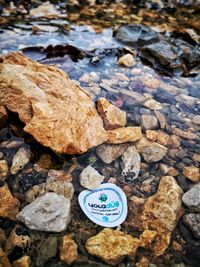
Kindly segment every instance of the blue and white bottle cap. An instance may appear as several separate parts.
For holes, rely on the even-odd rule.
[[[106,227],[115,227],[123,223],[126,218],[127,214],[127,201],[125,193],[119,187],[114,184],[110,183],[104,183],[98,188],[91,191],[89,190],[85,190],[80,193],[78,199],[81,207],[83,211],[90,220],[99,225]]]

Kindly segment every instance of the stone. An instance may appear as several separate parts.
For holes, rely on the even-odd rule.
[[[191,132],[192,131],[184,131],[178,128],[173,128],[172,132],[176,135],[184,138],[187,139],[191,140],[196,139],[198,138],[198,134],[197,136],[196,134]]]
[[[0,129],[2,129],[6,124],[8,118],[8,114],[6,108],[4,106],[0,106]]]
[[[200,162],[200,154],[194,153],[193,158],[194,161]]]
[[[113,161],[119,157],[125,152],[129,145],[130,144],[116,144],[118,145],[112,144],[103,144],[99,146],[98,146],[96,150],[97,155],[99,156],[104,163],[109,164],[113,162]]]
[[[154,142],[153,144],[152,144],[148,147],[143,150],[142,154],[144,158],[144,160],[148,163],[156,162],[161,160],[166,154],[167,153],[167,149],[166,147]]]
[[[144,106],[152,110],[158,110],[162,109],[162,104],[153,99],[147,99],[149,100],[145,101]]]
[[[49,180],[52,179],[50,180],[55,180],[64,181],[71,182],[73,178],[72,177],[71,173],[75,168],[75,166],[74,166],[72,167],[71,167],[69,171],[64,170],[60,169],[62,170],[57,170],[51,169],[49,170],[47,179]]]
[[[192,118],[192,122],[195,124],[200,125],[200,115],[197,115]]]
[[[149,267],[149,260],[143,256],[139,261],[139,262],[136,263],[136,267]]]
[[[148,246],[155,238],[157,232],[147,230],[142,233],[139,238],[135,238],[132,236],[121,231],[108,228],[104,228],[102,231],[95,236],[89,238],[86,242],[86,248],[89,253],[94,256],[98,257],[107,263],[113,265],[115,265],[119,263],[127,256],[132,259],[134,258],[136,253],[139,246],[144,247]]]
[[[24,249],[28,247],[31,243],[31,239],[27,232],[27,234],[23,234],[22,235],[23,231],[20,226],[16,226],[11,232],[8,239],[6,241],[5,249],[8,254],[12,254],[11,253],[15,247],[18,247]]]
[[[107,130],[112,130],[117,128],[124,127],[126,123],[126,113],[114,105],[104,98],[99,98],[97,102],[98,111],[103,120],[104,124],[104,128]]]
[[[77,259],[78,255],[78,247],[77,245],[70,235],[64,235],[62,239],[62,241],[60,247],[60,259],[65,262],[65,263],[69,265],[71,264]]]
[[[118,59],[118,65],[120,65],[126,67],[133,67],[131,66],[135,65],[136,62],[133,56],[134,55],[132,55],[129,53],[124,55]]]
[[[0,228],[0,247],[4,247],[3,246],[6,240],[6,235],[3,229]]]
[[[53,180],[48,181],[48,178],[46,182],[46,183],[39,184],[34,186],[25,193],[26,200],[28,203],[32,203],[36,198],[44,195],[49,192],[53,192],[59,195],[61,195],[71,200],[74,194],[74,188],[72,183],[65,181]]]
[[[161,130],[162,129],[164,129],[166,127],[167,123],[167,121],[163,114],[159,111],[157,110],[156,110],[154,112],[159,122]]]
[[[49,147],[57,153],[80,154],[85,152],[90,148],[98,145],[104,142],[108,139],[107,133],[103,127],[103,123],[101,118],[96,111],[95,106],[88,94],[79,87],[72,81],[68,77],[63,71],[54,66],[48,66],[40,64],[29,59],[16,51],[1,58],[0,70],[1,74],[0,83],[0,99],[2,104],[10,111],[18,113],[21,121],[25,124],[24,131],[30,134],[40,143],[44,146]],[[35,75],[35,69],[37,69],[37,75]]]
[[[185,205],[191,210],[195,211],[200,212],[200,183],[199,183],[195,185],[183,195],[182,200]]]
[[[95,72],[88,72],[90,73],[86,73],[81,76],[79,80],[81,82],[87,83],[90,84],[94,82],[98,82],[99,80],[99,75]]]
[[[39,159],[36,163],[40,168],[45,169],[50,169],[53,164],[52,158],[50,154],[45,153],[43,154],[39,157]]]
[[[28,256],[26,255],[22,257],[13,262],[12,265],[14,267],[30,267],[31,265],[31,258]]]
[[[162,131],[147,130],[146,133],[147,138],[160,144],[165,146],[169,145],[170,141],[170,136],[164,132]]]
[[[194,166],[187,166],[183,168],[183,174],[189,179],[193,182],[199,182],[200,180],[200,172],[199,168],[198,168]]]
[[[30,160],[30,150],[23,147],[21,147],[14,156],[12,161],[12,165],[10,169],[12,175],[13,174],[17,174]]]
[[[146,130],[155,129],[158,127],[158,121],[156,117],[152,115],[148,115],[144,114],[141,116],[141,120],[142,128]]]
[[[6,161],[4,160],[0,160],[0,181],[5,181],[8,175],[9,171],[8,165]]]
[[[14,197],[12,195],[7,185],[3,185],[5,186],[0,187],[0,200],[1,198],[0,205],[0,217],[9,218],[7,219],[15,220],[16,218],[16,216],[19,211],[20,202]]]
[[[30,17],[35,18],[43,17],[46,18],[56,18],[60,16],[60,12],[57,10],[56,9],[53,4],[52,4],[48,1],[47,1],[43,3],[37,7],[30,10]]]
[[[143,95],[134,91],[131,91],[127,89],[123,89],[120,93],[120,95],[124,102],[128,104],[126,105],[135,105],[135,104],[144,102],[146,99]]]
[[[133,127],[129,126],[131,127],[126,127],[120,128],[113,130],[108,131],[108,143],[115,144],[117,144],[129,142],[134,142],[138,140],[142,137],[141,127]]]
[[[3,251],[1,247],[0,248],[0,267],[12,267],[9,260],[7,256]]]
[[[181,197],[183,193],[182,189],[180,188],[175,179],[171,176],[165,176],[161,178],[157,192],[152,196],[148,198],[145,204],[143,214],[142,216],[143,226],[144,229],[149,229],[157,232],[157,235],[154,241],[151,245],[151,249],[156,257],[163,254],[169,245],[172,233],[183,211],[181,204]]]
[[[124,180],[132,181],[138,178],[139,173],[140,171],[140,167],[141,159],[139,154],[133,145],[127,148],[127,150],[123,153],[122,158],[122,164],[121,162],[122,170],[122,176]]]
[[[94,169],[91,165],[89,165],[81,172],[80,177],[80,184],[84,187],[91,190],[100,187],[101,183],[104,179],[104,176],[100,175],[98,171]]]
[[[71,207],[70,200],[62,196],[55,193],[47,193],[43,196],[39,197],[30,204],[24,207],[17,216],[17,219],[25,224],[29,229],[41,231],[56,232],[60,232],[65,230],[70,220],[70,209]]]
[[[188,214],[187,214],[183,216],[183,221],[186,226],[193,232],[194,236],[198,239],[200,239],[200,214],[192,213]]]
[[[154,142],[151,141],[144,136],[140,139],[140,140],[135,143],[135,146],[138,153],[142,153],[144,150],[145,149],[154,143]]]

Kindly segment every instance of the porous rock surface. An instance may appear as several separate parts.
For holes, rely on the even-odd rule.
[[[0,83],[0,95],[1,105],[6,106],[8,110],[18,113],[21,121],[25,123],[24,131],[32,135],[39,142],[43,145],[59,153],[77,154],[86,152],[90,148],[98,145],[107,140],[107,134],[103,127],[103,123],[95,108],[94,104],[88,94],[72,82],[64,72],[53,66],[46,66],[33,61],[17,52],[15,52],[1,57],[0,70],[1,74]]]

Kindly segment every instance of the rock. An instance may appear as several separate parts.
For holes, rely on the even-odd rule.
[[[180,94],[175,97],[177,101],[182,103],[183,102],[187,104],[192,106],[197,102],[200,100],[197,98],[192,97],[187,95],[181,94]]]
[[[81,82],[87,83],[90,84],[96,82],[100,81],[99,80],[99,77],[97,73],[95,72],[88,72],[90,73],[86,73],[81,76],[79,80]]]
[[[52,4],[48,1],[47,1],[43,3],[36,8],[31,9],[30,12],[30,17],[37,18],[41,17],[48,18],[56,18],[60,16],[60,12],[57,10],[56,9],[53,4]]]
[[[72,239],[70,235],[64,235],[62,239],[62,241],[60,247],[60,259],[65,262],[65,263],[69,265],[71,264],[77,259],[78,255],[78,247],[74,240]]]
[[[8,114],[6,108],[4,106],[0,106],[0,129],[2,129],[6,124],[8,118]]]
[[[40,168],[45,169],[50,169],[53,164],[52,158],[50,154],[45,153],[43,154],[39,157],[39,159],[36,163]]]
[[[185,205],[190,209],[195,211],[200,212],[200,183],[199,183],[194,186],[188,191],[183,195],[182,200]]]
[[[3,251],[1,247],[0,248],[0,266],[3,267],[12,267],[7,256]]]
[[[29,235],[28,236],[28,231],[24,231],[25,230],[21,227],[20,226],[16,226],[11,232],[8,239],[6,240],[6,244],[5,249],[7,253],[7,254],[11,254],[11,253],[15,247],[20,247],[18,248],[24,249],[28,247],[31,243],[31,239]],[[23,233],[25,232],[25,234]]]
[[[12,195],[10,191],[9,190],[7,185],[3,185],[5,186],[0,187],[0,200],[1,198],[0,205],[0,217],[3,217],[8,218],[12,220],[15,220],[16,218],[16,216],[19,211],[20,202],[14,197]]]
[[[200,154],[194,153],[193,158],[194,161],[200,162]]]
[[[156,117],[152,115],[147,115],[144,114],[141,116],[141,120],[142,128],[146,130],[155,129],[158,127],[158,121]]]
[[[13,174],[17,174],[30,160],[30,150],[27,149],[23,147],[21,147],[14,156],[12,161],[12,165],[10,169],[12,175]]]
[[[0,160],[0,181],[2,181],[6,180],[6,179],[8,175],[9,170],[7,162],[4,160]]]
[[[24,131],[32,135],[40,143],[44,146],[49,147],[53,150],[59,153],[66,153],[73,154],[86,152],[90,148],[96,146],[107,140],[107,134],[103,127],[103,123],[95,108],[94,104],[86,93],[72,82],[65,73],[56,67],[52,66],[46,66],[33,61],[19,53],[15,52],[0,58],[4,62],[0,64],[1,78],[0,97],[1,103],[7,107],[10,111],[18,113],[21,121],[25,123]],[[35,69],[37,69],[37,74],[35,77]]]
[[[3,246],[6,240],[6,235],[3,229],[0,228],[0,247],[4,247]]]
[[[156,90],[153,94],[153,95],[156,101],[157,100],[159,102],[164,103],[168,103],[172,105],[175,105],[176,104],[176,100],[172,94],[163,89],[160,89]]]
[[[129,142],[134,142],[138,140],[142,137],[141,128],[142,127],[122,127],[124,128],[120,128],[113,130],[108,131],[108,143],[115,144],[117,144]]]
[[[155,256],[162,255],[167,248],[170,242],[171,235],[181,215],[182,215],[181,198],[183,192],[181,188],[180,188],[175,180],[172,176],[165,176],[161,178],[157,193],[156,194],[148,198],[145,205],[142,217],[143,225],[144,229],[149,229],[153,230],[157,232],[157,236],[152,245],[152,249]]]
[[[103,120],[105,129],[108,130],[116,129],[117,128],[124,127],[126,123],[126,113],[123,111],[122,111],[117,107],[113,105],[107,100],[105,98],[101,98],[97,100],[98,111]]]
[[[178,128],[173,128],[172,132],[176,135],[177,135],[186,139],[193,140],[193,139],[197,139],[198,137],[199,136],[195,134],[190,131],[186,131],[188,132],[182,130]]]
[[[100,258],[108,264],[115,265],[119,263],[123,260],[125,256],[129,256],[130,258],[134,258],[138,247],[146,247],[155,237],[155,231],[145,231],[140,235],[140,239],[132,237],[132,236],[121,231],[110,229],[105,227],[102,231],[95,236],[89,238],[86,242],[86,249],[91,255],[96,256]]]
[[[149,147],[149,146],[153,144],[153,142],[148,139],[144,136],[140,139],[140,140],[135,143],[135,146],[138,153],[142,153],[144,150],[145,149]]]
[[[90,165],[89,165],[81,172],[80,177],[80,184],[84,187],[91,190],[96,188],[100,187],[101,183],[104,179],[104,176],[100,175],[97,170],[96,170]]]
[[[149,260],[147,258],[143,257],[139,260],[140,261],[136,263],[136,267],[149,267]]]
[[[128,105],[135,105],[135,104],[144,102],[146,99],[143,95],[134,91],[126,90],[128,89],[123,89],[120,93],[120,95],[124,102]]]
[[[167,148],[159,144],[154,142],[155,143],[153,143],[148,147],[143,150],[142,154],[144,158],[145,161],[149,163],[154,162],[160,161],[166,154],[167,152]]]
[[[141,46],[153,43],[153,42],[157,42],[159,40],[158,33],[149,27],[143,25],[133,24],[129,24],[131,25],[126,25],[119,28],[116,35],[116,39],[121,42],[126,44],[135,45],[138,43]]]
[[[200,125],[200,115],[197,115],[192,118],[192,122],[195,124]]]
[[[147,130],[146,133],[147,138],[153,141],[155,141],[160,144],[165,146],[169,145],[170,141],[170,136],[164,132],[163,131],[159,131]]]
[[[31,261],[30,257],[26,255],[27,256],[24,256],[18,259],[12,263],[12,266],[15,267],[30,267],[31,265]]]
[[[132,147],[128,147],[126,151],[123,153],[122,158],[122,164],[121,162],[122,168],[122,176],[124,180],[132,181],[138,178],[138,176],[140,171],[140,167],[141,159],[139,154],[136,150],[134,146],[130,146]]]
[[[118,59],[118,65],[120,65],[126,67],[132,67],[135,63],[136,62],[134,58],[131,54],[127,53],[129,54],[126,54]]]
[[[162,129],[164,129],[166,127],[167,123],[166,119],[162,113],[157,110],[154,111],[154,112],[159,122],[161,130]]]
[[[189,179],[194,182],[196,182],[200,181],[200,173],[199,168],[198,168],[194,166],[187,166],[183,168],[183,174]]]
[[[186,226],[191,230],[196,238],[200,239],[200,214],[190,213],[191,214],[187,214],[183,216],[183,221]]]
[[[145,101],[144,106],[152,110],[158,110],[162,109],[162,104],[153,99],[147,99],[149,100]]]
[[[35,201],[28,205],[23,208],[17,216],[17,219],[25,224],[29,229],[41,231],[58,232],[65,230],[70,220],[70,206],[71,208],[70,200],[62,196],[55,193],[46,193],[44,196],[38,197]]]
[[[72,169],[71,167],[69,171],[64,170],[60,169],[62,170],[55,170],[53,169],[49,170],[47,179],[50,181],[51,180],[55,180],[64,181],[71,182],[73,178],[72,177],[71,172],[70,174],[70,170],[73,171],[75,167],[74,165]]]
[[[71,200],[74,194],[74,188],[72,183],[65,181],[58,181],[60,180],[52,181],[48,181],[48,178],[46,182],[47,183],[44,183],[37,185],[34,186],[25,193],[26,199],[27,202],[29,203],[33,202],[36,198],[44,195],[49,192],[53,192],[59,195],[61,195]]]
[[[129,144],[120,144],[116,145],[108,144],[103,144],[99,146],[98,146],[96,150],[97,155],[99,156],[104,163],[109,164],[122,155],[125,151],[128,148]]]

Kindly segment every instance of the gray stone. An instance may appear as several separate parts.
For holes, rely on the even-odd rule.
[[[183,216],[183,221],[187,226],[193,233],[196,238],[200,239],[200,214],[190,213],[191,214],[187,214]]]
[[[123,154],[129,145],[127,144],[116,144],[118,145],[112,144],[103,144],[99,146],[98,146],[96,150],[97,155],[101,158],[104,163],[109,164],[115,160],[116,159]]]
[[[100,187],[102,181],[104,180],[104,176],[100,175],[97,170],[96,170],[90,165],[84,169],[80,175],[80,184],[84,187],[91,190],[96,188]]]
[[[148,115],[144,114],[141,117],[141,121],[142,127],[143,129],[148,130],[156,129],[158,126],[158,121],[156,117],[152,115]]]
[[[140,171],[140,167],[141,159],[139,154],[135,148],[134,146],[131,146],[123,153],[122,158],[122,175],[124,179],[132,181],[133,180],[137,179],[138,176]]]
[[[148,163],[160,161],[166,154],[167,153],[167,149],[166,147],[159,144],[155,142],[153,143],[148,147],[143,150],[142,154],[146,162],[148,162]]]
[[[200,183],[199,183],[194,186],[188,191],[183,195],[182,200],[185,205],[192,210],[200,212]]]
[[[30,160],[30,150],[25,148],[26,147],[21,147],[23,148],[20,148],[14,156],[12,161],[12,165],[10,170],[11,172],[11,174],[17,174]]]
[[[55,193],[46,193],[44,196],[38,197],[35,201],[28,205],[24,207],[21,211],[17,216],[17,219],[25,224],[29,229],[41,231],[56,232],[60,232],[65,230],[70,220],[70,211],[71,207],[70,200],[62,196]]]

